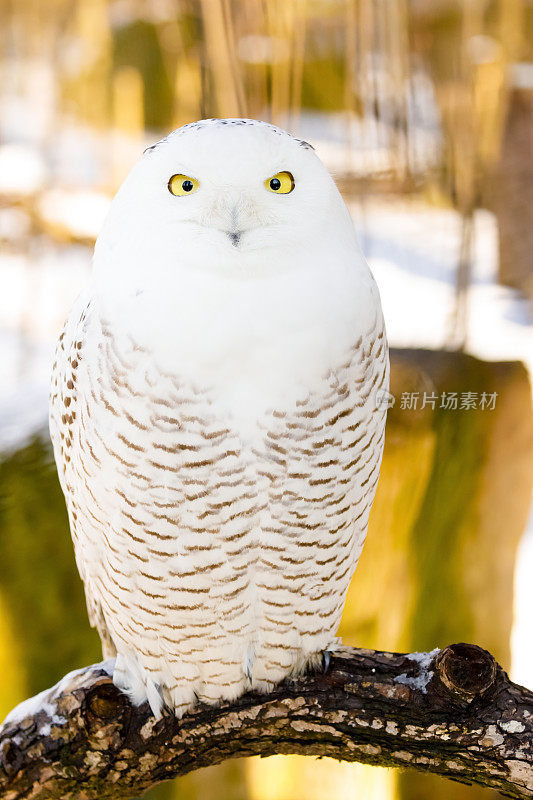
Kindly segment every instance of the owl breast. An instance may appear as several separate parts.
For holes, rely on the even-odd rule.
[[[250,687],[267,690],[290,673],[302,669],[322,651],[333,645],[349,583],[363,546],[383,449],[385,411],[376,404],[376,393],[388,383],[388,357],[381,313],[377,306],[366,327],[335,362],[306,388],[298,378],[284,401],[239,418],[239,407],[246,404],[246,389],[228,388],[224,399],[219,385],[199,385],[175,371],[162,369],[155,352],[129,335],[118,336],[109,321],[87,308],[60,344],[52,404],[52,433],[70,518],[78,565],[84,581],[91,620],[118,652],[115,681],[138,702],[147,697],[157,713],[163,701],[181,714],[198,699],[209,702],[235,697]]]

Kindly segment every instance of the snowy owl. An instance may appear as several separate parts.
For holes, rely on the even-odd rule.
[[[165,706],[180,716],[198,701],[208,703],[234,699],[251,688],[268,692],[279,681],[320,663],[320,654],[333,649],[347,591],[363,545],[382,458],[386,411],[378,396],[388,387],[388,351],[378,290],[358,246],[350,215],[330,175],[310,145],[267,123],[243,119],[219,119],[186,124],[146,151],[116,194],[96,245],[92,277],[70,314],[58,344],[51,394],[51,434],[91,622],[98,629],[106,658],[115,655],[114,682],[137,704],[147,700],[157,717]]]

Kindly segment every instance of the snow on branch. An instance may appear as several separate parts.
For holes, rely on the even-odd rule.
[[[114,662],[105,662],[68,674],[59,684],[15,708],[0,728],[0,796],[5,800],[132,798],[161,781],[237,756],[288,753],[321,756],[385,766],[413,767],[465,782],[492,787],[513,798],[533,798],[533,692],[513,684],[491,655],[476,645],[457,644],[427,653],[398,654],[344,647],[332,655],[329,669],[280,684],[270,695],[248,693],[235,702],[214,707],[202,705],[179,720],[169,713],[157,722],[146,705],[134,708],[127,697],[115,688],[110,678]]]

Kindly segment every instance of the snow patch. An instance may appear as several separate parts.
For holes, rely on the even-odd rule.
[[[37,695],[21,703],[12,710],[7,716],[2,725],[19,723],[29,717],[33,717],[41,711],[45,711],[48,704],[47,699],[50,694],[50,690],[45,690]]]
[[[29,717],[33,717],[41,713],[47,716],[47,721],[42,724],[40,731],[43,735],[48,735],[51,725],[59,726],[67,724],[67,719],[58,713],[54,701],[78,675],[87,675],[91,672],[103,670],[108,676],[112,678],[115,662],[113,658],[86,668],[75,670],[67,674],[54,686],[21,703],[12,710],[3,721],[2,726],[9,724],[17,724]]]
[[[69,191],[61,189],[53,189],[43,195],[38,204],[38,209],[42,218],[50,225],[69,233],[73,237],[90,240],[96,238],[101,227],[110,205],[110,198],[103,193],[92,191]]]
[[[418,664],[420,669],[418,676],[407,676],[407,673],[402,673],[394,679],[396,683],[406,685],[414,689],[420,690],[425,694],[427,691],[427,686],[431,680],[434,673],[428,668],[440,650],[437,648],[429,652],[417,652],[409,655],[408,659]]]
[[[36,193],[46,184],[48,172],[43,156],[33,147],[22,144],[7,144],[0,147],[0,193],[6,195],[14,197],[26,197]]]

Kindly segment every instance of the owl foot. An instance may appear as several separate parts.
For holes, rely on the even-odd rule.
[[[316,654],[320,656],[320,662],[315,664],[315,672],[321,672],[325,675],[328,671],[330,666],[331,658],[331,653],[335,652],[338,648],[341,643],[341,638],[336,637],[325,649],[318,654]]]
[[[318,675],[321,674],[326,674],[329,668],[331,659],[331,652],[328,648],[324,650],[316,652],[308,659],[306,673]]]

